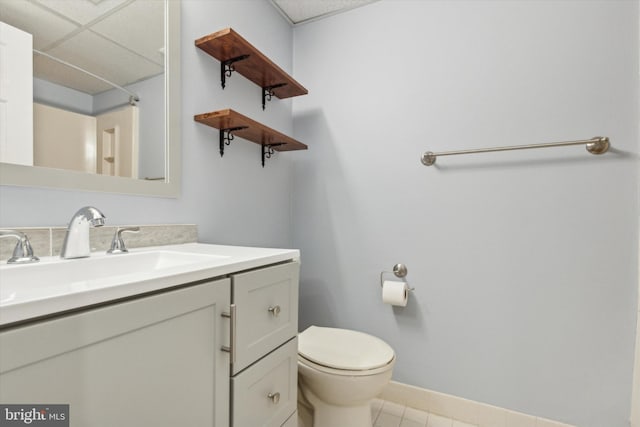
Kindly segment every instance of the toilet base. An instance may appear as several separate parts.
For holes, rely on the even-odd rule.
[[[303,406],[306,417],[304,417],[305,427],[372,427],[371,406],[370,401],[353,406],[347,406],[331,405],[322,401],[315,396],[309,390],[305,390],[304,395],[299,387],[298,406]]]

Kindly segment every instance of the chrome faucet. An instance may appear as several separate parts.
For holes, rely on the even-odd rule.
[[[12,257],[7,260],[8,264],[26,263],[30,263],[39,261],[39,258],[34,255],[33,250],[26,234],[15,230],[0,230],[0,238],[5,237],[13,237],[19,239],[14,249]]]
[[[66,259],[88,257],[90,254],[90,247],[89,226],[98,227],[103,226],[106,218],[98,209],[87,205],[74,214],[68,226],[61,252],[60,257]]]

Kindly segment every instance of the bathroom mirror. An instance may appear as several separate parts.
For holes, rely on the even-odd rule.
[[[7,185],[58,188],[154,196],[175,197],[180,193],[180,52],[180,0],[164,0],[162,4],[164,11],[156,14],[164,23],[164,46],[154,52],[158,66],[154,78],[159,88],[152,96],[142,97],[135,109],[139,109],[141,115],[146,103],[153,103],[160,116],[159,120],[152,120],[157,147],[152,149],[156,164],[148,167],[143,164],[144,149],[140,148],[140,173],[133,173],[134,178],[123,176],[113,176],[52,167],[33,166],[10,163],[0,163],[0,185]],[[136,21],[137,28],[142,31],[150,31],[148,18],[143,9],[150,6],[157,6],[160,0],[113,0],[97,3],[91,0],[76,0],[62,3],[55,0],[40,0],[36,2],[0,0],[0,20],[17,28],[33,26],[33,13],[42,13],[38,8],[55,12],[59,16],[61,25],[77,25],[77,30],[70,32],[69,40],[86,30],[87,39],[93,39],[96,44],[93,49],[77,49],[69,48],[64,59],[73,66],[75,61],[84,69],[90,68],[91,58],[81,57],[81,52],[88,51],[103,56],[112,54],[115,59],[118,53],[97,47],[114,37],[117,45],[130,50],[129,54],[133,56],[137,49],[133,45],[145,42],[124,19],[119,19],[119,13],[146,17]],[[34,39],[55,39],[66,29],[53,25],[33,28]],[[107,87],[98,95],[104,98],[117,98],[120,103],[127,104],[130,96],[123,91]],[[64,65],[60,65],[59,74],[82,75],[68,67],[68,72],[62,71]],[[47,59],[36,53],[33,57],[34,64]],[[140,119],[140,125],[147,133],[151,128]],[[114,70],[123,70],[123,66],[114,60]],[[137,94],[136,84],[124,87]],[[55,52],[56,43],[50,44],[47,52]],[[35,72],[34,87],[42,83]],[[94,30],[87,27],[102,23],[102,27]],[[39,124],[34,121],[34,135],[39,129]],[[24,7],[25,15],[21,17],[19,12]],[[62,96],[61,103],[66,102],[66,96]],[[144,169],[153,170],[148,175]],[[107,70],[104,66],[97,69]]]

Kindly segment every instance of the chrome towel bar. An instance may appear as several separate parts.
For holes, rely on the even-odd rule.
[[[501,151],[521,150],[525,149],[544,148],[564,146],[575,145],[586,145],[586,150],[592,154],[602,154],[608,151],[610,146],[609,137],[598,137],[586,140],[582,140],[558,142],[513,146],[499,147],[453,151],[435,153],[428,151],[423,154],[421,160],[425,166],[432,166],[436,161],[437,157],[443,156],[465,154],[470,154]]]

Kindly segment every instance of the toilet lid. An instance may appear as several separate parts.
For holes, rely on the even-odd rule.
[[[379,338],[360,332],[342,329],[311,326],[299,334],[298,351],[301,356],[317,364],[337,369],[352,370],[368,370],[377,368],[387,365],[394,357],[394,351],[389,345]]]

